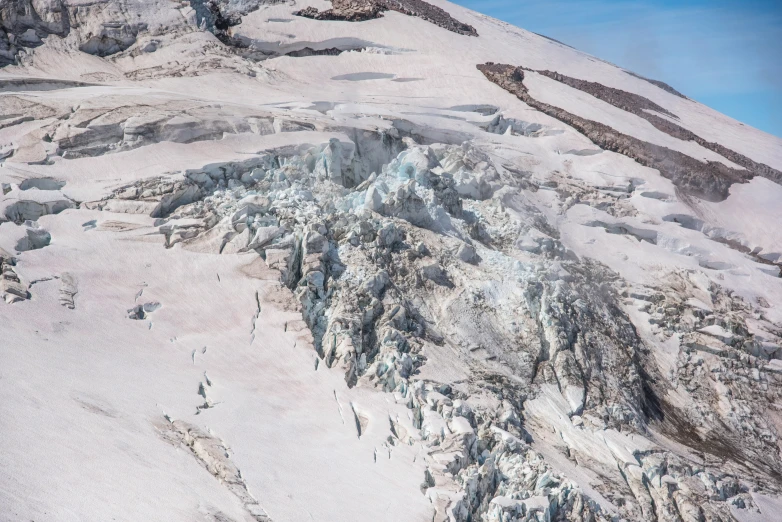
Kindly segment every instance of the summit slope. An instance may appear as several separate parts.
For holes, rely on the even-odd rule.
[[[552,40],[440,0],[189,0],[0,0],[0,392],[0,520],[360,521],[772,521],[782,509],[782,276],[782,140],[743,125],[675,91]]]

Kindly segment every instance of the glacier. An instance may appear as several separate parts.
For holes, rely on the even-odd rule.
[[[782,140],[732,120],[673,89],[554,41],[442,0],[0,0],[0,441],[0,520],[341,521],[564,521],[777,521],[782,510],[782,183]]]

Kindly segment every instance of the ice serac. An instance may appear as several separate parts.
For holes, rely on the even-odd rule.
[[[16,63],[18,53],[26,49],[31,49],[41,45],[49,35],[66,36],[70,29],[69,15],[65,3],[61,0],[3,0],[0,4],[0,66]]]
[[[585,522],[628,520],[662,522],[774,520],[782,504],[782,272],[782,142],[691,101],[663,83],[645,79],[561,44],[440,0],[272,1],[0,0],[0,394],[0,514],[12,520],[300,521]]]

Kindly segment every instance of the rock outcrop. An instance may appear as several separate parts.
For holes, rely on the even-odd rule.
[[[379,18],[386,11],[396,11],[409,16],[415,16],[455,33],[471,36],[479,36],[474,27],[456,20],[444,10],[423,0],[332,0],[332,8],[321,12],[316,8],[310,7],[297,11],[296,15],[319,20],[338,20],[354,22],[359,22]]]
[[[607,87],[596,82],[590,82],[568,77],[552,71],[536,71],[541,75],[545,76],[591,95],[616,107],[636,115],[648,121],[657,129],[671,136],[684,141],[693,141],[707,149],[748,170],[754,175],[765,177],[778,183],[782,181],[782,172],[757,162],[722,145],[703,139],[692,132],[667,119],[662,118],[654,113],[658,113],[678,120],[677,116],[644,97],[618,89]]]
[[[671,180],[685,192],[712,201],[720,201],[727,198],[731,184],[745,182],[752,178],[753,172],[734,169],[715,161],[702,162],[675,150],[652,144],[631,136],[619,132],[606,125],[577,116],[564,110],[539,101],[532,97],[524,85],[524,68],[500,64],[488,63],[477,67],[488,79],[507,90],[532,107],[571,126],[586,136],[602,149],[617,152],[627,156],[644,165],[659,170],[661,174]]]

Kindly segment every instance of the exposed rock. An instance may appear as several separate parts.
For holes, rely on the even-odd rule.
[[[479,36],[474,27],[456,20],[444,10],[422,0],[332,0],[332,9],[321,11],[313,7],[308,7],[294,13],[299,16],[321,20],[338,20],[354,22],[359,22],[374,19],[380,17],[384,11],[396,11],[411,16],[415,16],[453,32],[460,34],[472,36]]]
[[[669,85],[661,81],[652,79],[646,78],[630,71],[624,71],[628,74],[634,77],[641,79],[650,83],[664,90],[681,98],[687,99],[687,97]]]
[[[599,99],[647,120],[659,130],[684,141],[694,141],[705,148],[714,152],[743,167],[755,175],[767,178],[777,183],[782,183],[782,172],[757,162],[722,145],[702,139],[694,133],[670,121],[647,111],[653,111],[677,119],[678,117],[651,101],[638,95],[617,89],[607,87],[595,82],[590,82],[568,77],[552,71],[537,71],[538,73],[577,89],[586,92]]]
[[[608,87],[596,82],[589,82],[566,76],[556,72],[546,70],[537,72],[542,75],[587,93],[612,105],[637,115],[640,115],[648,110],[664,114],[673,118],[677,118],[677,116],[657,104],[646,98],[639,95],[618,89]]]
[[[579,117],[564,110],[535,100],[523,85],[524,69],[508,65],[489,63],[477,66],[487,78],[515,95],[530,106],[575,128],[603,149],[621,153],[637,161],[643,165],[659,170],[662,175],[671,180],[686,192],[711,201],[720,201],[727,198],[729,187],[734,183],[743,183],[752,178],[752,172],[733,169],[719,162],[702,162],[677,151],[652,144],[618,132],[606,125]]]

